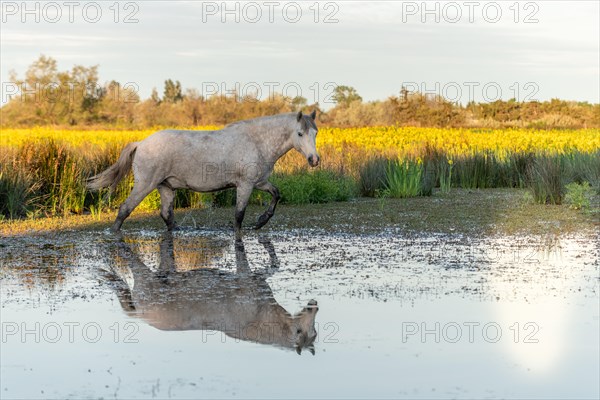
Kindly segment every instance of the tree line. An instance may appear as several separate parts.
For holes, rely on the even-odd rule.
[[[442,97],[408,92],[402,87],[398,95],[382,100],[365,102],[355,89],[349,86],[337,86],[333,93],[334,107],[324,111],[318,103],[309,104],[305,98],[299,96],[292,98],[277,94],[261,100],[249,94],[243,97],[218,95],[204,97],[195,88],[184,89],[178,80],[165,80],[161,95],[156,88],[148,99],[141,99],[137,93],[137,88],[127,84],[123,85],[113,80],[100,84],[98,76],[98,66],[87,67],[78,65],[67,71],[59,71],[55,58],[41,56],[30,65],[21,79],[13,72],[4,88],[5,94],[13,94],[0,111],[2,128],[50,125],[58,126],[120,128],[126,129],[171,126],[223,125],[237,120],[286,112],[318,109],[320,125],[337,127],[390,125],[432,127],[470,127],[493,128],[513,127],[545,129],[600,128],[600,104],[560,100],[519,102],[514,99],[482,103],[471,102],[464,106],[448,101]]]

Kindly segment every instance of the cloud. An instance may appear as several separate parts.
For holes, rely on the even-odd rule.
[[[70,63],[100,64],[100,77],[139,82],[142,97],[168,77],[179,80],[188,87],[200,87],[205,81],[298,81],[310,87],[311,82],[348,84],[357,87],[365,99],[383,98],[398,91],[402,81],[469,81],[538,82],[548,97],[574,98],[597,102],[599,54],[598,2],[558,2],[540,2],[535,16],[540,22],[533,24],[515,23],[509,7],[513,2],[501,2],[504,18],[497,23],[488,23],[480,14],[472,24],[466,18],[455,24],[445,22],[433,23],[430,15],[423,24],[418,13],[403,23],[402,2],[340,2],[337,9],[326,10],[320,7],[317,24],[310,3],[303,4],[303,20],[294,24],[284,22],[280,13],[273,24],[265,18],[255,25],[246,21],[222,23],[219,14],[203,23],[202,6],[196,2],[140,2],[137,24],[114,23],[110,18],[97,23],[3,24],[1,37],[2,79],[6,80],[8,68],[16,68],[19,74],[42,53]],[[325,24],[322,19],[334,10],[339,23]],[[571,76],[569,85],[558,84],[567,75]],[[528,10],[520,9],[521,23]]]
[[[2,33],[1,42],[3,47],[20,47],[29,46],[38,48],[44,46],[56,48],[61,47],[65,48],[74,47],[83,47],[88,46],[92,43],[96,44],[101,43],[117,42],[118,38],[105,36],[81,35],[56,34],[50,33],[20,32],[12,32],[10,31]]]

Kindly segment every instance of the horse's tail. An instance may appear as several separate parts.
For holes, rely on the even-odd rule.
[[[110,187],[110,191],[114,192],[118,183],[125,177],[130,170],[132,165],[134,155],[137,148],[138,142],[133,142],[126,145],[122,151],[117,162],[104,171],[88,179],[86,186],[91,190],[98,190],[106,187]]]

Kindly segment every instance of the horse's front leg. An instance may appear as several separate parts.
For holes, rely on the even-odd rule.
[[[276,206],[280,199],[280,194],[278,189],[268,181],[258,183],[255,187],[260,190],[267,192],[271,194],[272,198],[271,202],[267,210],[259,217],[256,225],[253,229],[259,229],[265,225],[270,219],[274,214]]]
[[[266,271],[270,274],[279,269],[280,264],[273,244],[270,240],[264,237],[259,237],[258,241],[262,244],[269,255],[270,260],[270,264]]]
[[[251,272],[247,258],[243,241],[240,237],[240,239],[236,239],[235,243],[236,261],[236,273],[239,274],[249,273]]]
[[[234,227],[236,238],[241,238],[242,235],[241,230],[246,208],[253,190],[253,186],[249,185],[239,185],[236,190],[236,202],[235,219],[235,223]]]

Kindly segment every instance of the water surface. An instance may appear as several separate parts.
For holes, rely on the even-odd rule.
[[[106,232],[56,234],[52,237],[4,238],[1,244],[1,310],[2,330],[0,380],[1,398],[123,398],[274,397],[397,398],[474,397],[599,398],[599,257],[595,235],[472,237],[457,234],[410,236],[391,230],[376,235],[334,234],[308,230],[246,235],[242,245],[234,243],[229,230],[191,230],[170,234],[140,229],[116,237]]]

